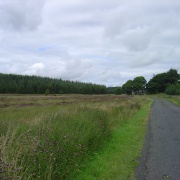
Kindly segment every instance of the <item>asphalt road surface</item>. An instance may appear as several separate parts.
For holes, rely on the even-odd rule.
[[[180,108],[165,100],[155,99],[151,109],[150,117],[146,139],[139,167],[137,168],[136,177],[137,180],[180,180]]]

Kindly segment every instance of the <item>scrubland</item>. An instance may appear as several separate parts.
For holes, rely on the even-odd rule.
[[[55,96],[27,95],[0,95],[0,179],[59,179],[107,179],[111,178],[126,179],[126,178],[133,179],[134,171],[137,165],[144,139],[148,114],[151,101],[147,96],[105,95],[59,95]]]

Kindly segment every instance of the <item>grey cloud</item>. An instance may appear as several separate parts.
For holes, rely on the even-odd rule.
[[[12,30],[10,29],[15,30],[17,31],[26,29],[31,30],[35,30],[39,26],[42,21],[42,19],[41,14],[45,0],[38,0],[36,1],[32,0],[26,1],[16,0],[10,1],[12,0],[5,0],[7,1],[0,2],[0,27],[1,29]]]
[[[180,21],[178,17],[180,16],[180,5],[179,0],[157,0],[139,0],[135,1],[129,0],[125,1],[121,0],[98,0],[94,1],[90,0],[68,0],[64,1],[52,0],[30,0],[26,1],[18,0],[0,0],[0,41],[1,45],[0,54],[0,72],[8,73],[31,74],[74,80],[110,85],[121,85],[129,79],[133,79],[136,76],[144,75],[149,78],[155,73],[166,71],[170,68],[180,68],[179,62],[180,50],[179,35]]]
[[[111,69],[107,69],[101,73],[99,79],[102,81],[108,83],[106,82],[110,82],[115,79],[118,80],[121,78],[121,73],[117,71],[115,71]]]
[[[163,60],[164,55],[159,52],[155,51],[157,52],[152,51],[154,52],[145,51],[145,52],[142,53],[142,52],[135,55],[137,57],[132,61],[134,62],[131,62],[130,66],[135,68],[136,67],[147,67],[154,64],[155,62],[159,62]]]
[[[73,61],[73,59],[67,63],[65,69],[64,75],[62,75],[68,77],[68,79],[72,79],[75,80],[75,79],[79,80],[83,79],[84,76],[91,70],[92,64],[92,63],[87,60],[77,59],[79,60],[74,59]]]
[[[134,29],[132,29],[127,31],[122,38],[122,43],[126,46],[131,50],[140,51],[141,49],[141,51],[145,49],[147,49],[151,42],[153,38],[153,32],[152,34],[148,27],[138,27]]]

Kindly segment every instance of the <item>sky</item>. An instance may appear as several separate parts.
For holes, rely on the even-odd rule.
[[[63,1],[59,0],[0,0],[0,73],[6,73],[43,76],[75,81],[87,82],[106,85],[107,86],[122,86],[125,82],[138,76],[144,76],[148,82],[155,74],[166,72],[171,68],[177,69],[180,74],[180,0],[113,0],[67,0]]]

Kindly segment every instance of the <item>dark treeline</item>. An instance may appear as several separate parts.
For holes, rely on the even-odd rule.
[[[119,95],[123,93],[122,88],[120,87],[107,87],[107,94],[114,94]]]
[[[107,86],[88,83],[76,82],[59,79],[50,78],[46,77],[30,76],[25,75],[5,74],[1,74],[0,72],[0,93],[4,93],[25,94],[43,94],[47,93],[56,94],[84,94],[105,94],[106,92],[106,87]]]

